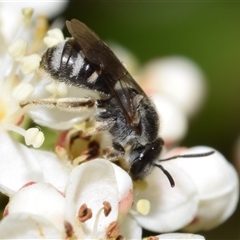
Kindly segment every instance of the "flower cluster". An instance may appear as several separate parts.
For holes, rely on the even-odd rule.
[[[172,176],[176,184],[173,189],[169,184],[168,178],[156,167],[144,180],[133,181],[121,162],[116,163],[103,159],[104,151],[111,146],[111,137],[108,132],[87,138],[80,135],[88,126],[88,119],[93,115],[93,111],[71,112],[67,113],[58,109],[50,109],[40,105],[28,104],[33,99],[55,99],[80,96],[96,96],[94,92],[57,82],[42,74],[39,68],[42,54],[47,47],[51,47],[65,40],[60,29],[48,29],[47,18],[32,16],[33,10],[29,8],[24,8],[16,31],[11,26],[6,34],[1,28],[0,69],[0,143],[0,181],[0,192],[9,197],[9,201],[3,212],[3,218],[0,222],[0,239],[23,238],[39,239],[142,239],[142,229],[163,234],[151,237],[148,239],[204,239],[204,237],[191,233],[216,227],[227,219],[235,210],[238,200],[238,177],[235,170],[217,150],[211,155],[197,158],[195,154],[209,152],[212,148],[204,146],[191,148],[175,147],[187,132],[188,121],[200,107],[203,101],[206,86],[201,72],[195,64],[181,57],[171,57],[154,61],[148,64],[141,73],[136,68],[134,62],[124,50],[113,46],[113,50],[127,66],[146,92],[151,95],[161,118],[161,134],[165,142],[165,148],[159,158],[164,159],[172,156],[189,155],[185,158],[160,163]],[[37,149],[44,143],[44,133],[36,127],[27,128],[33,121],[40,127],[44,126],[57,132],[58,137],[55,143],[55,152]],[[25,144],[15,141],[9,131],[24,135]],[[165,233],[181,230],[189,233]],[[197,93],[191,89],[198,89]]]

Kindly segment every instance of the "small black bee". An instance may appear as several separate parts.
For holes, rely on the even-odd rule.
[[[109,131],[112,136],[112,149],[105,157],[111,160],[116,160],[124,156],[129,166],[131,175],[135,179],[142,179],[152,171],[153,167],[157,167],[161,169],[168,178],[172,188],[175,184],[170,174],[159,164],[159,162],[181,157],[198,157],[210,155],[212,152],[200,154],[174,156],[169,159],[159,160],[159,158],[164,142],[159,136],[159,119],[153,104],[138,84],[133,79],[120,61],[104,42],[91,30],[83,23],[75,19],[66,22],[66,26],[72,37],[61,43],[55,46],[50,48],[43,54],[40,66],[52,79],[81,88],[90,89],[99,93],[99,99],[94,99],[90,97],[80,98],[69,98],[52,100],[42,99],[33,101],[30,103],[59,108],[68,111],[78,111],[82,108],[95,108],[99,110],[95,117],[95,121],[94,128],[86,132],[85,136],[96,134],[105,131]]]

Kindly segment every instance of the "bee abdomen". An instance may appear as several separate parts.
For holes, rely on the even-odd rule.
[[[43,55],[42,60],[40,65],[42,69],[43,69],[55,80],[61,81],[67,84],[89,89],[97,90],[101,92],[105,93],[106,89],[105,83],[101,81],[101,76],[92,64],[88,60],[84,55],[79,44],[73,39],[68,39],[68,40],[48,49]]]

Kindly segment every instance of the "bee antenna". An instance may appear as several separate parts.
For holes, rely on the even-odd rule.
[[[163,159],[159,159],[158,162],[162,162],[171,160],[179,158],[184,158],[199,157],[203,157],[211,155],[215,152],[213,151],[208,151],[210,152],[201,153],[193,154],[177,155],[173,156],[169,158]]]
[[[167,170],[163,168],[163,166],[159,164],[160,165],[156,164],[152,164],[156,167],[157,167],[162,170],[162,171],[166,176],[167,177],[172,188],[175,186],[175,183],[173,178]]]
[[[203,157],[211,155],[215,152],[213,151],[208,151],[210,152],[202,153],[193,154],[177,155],[169,158],[163,159],[158,160],[158,162],[162,162],[171,160],[179,158],[184,158],[199,157]],[[172,188],[175,186],[175,183],[173,178],[167,170],[163,168],[163,166],[159,164],[154,163],[153,165],[156,167],[157,167],[162,170],[162,171],[166,176],[167,177]]]

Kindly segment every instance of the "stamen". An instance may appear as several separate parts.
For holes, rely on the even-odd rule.
[[[66,236],[67,238],[71,238],[74,234],[74,232],[71,224],[67,221],[65,221],[64,224]]]
[[[103,207],[99,209],[95,217],[95,219],[93,229],[91,238],[94,239],[96,239],[97,233],[97,228],[100,220],[100,216],[102,212],[104,209],[104,207]]]
[[[24,138],[25,136],[25,141],[26,145],[33,145],[34,148],[38,148],[43,144],[45,137],[44,139],[44,134],[37,128],[31,128],[27,130],[26,130],[25,134]]]
[[[117,236],[115,240],[124,240],[124,237],[122,235],[118,235],[120,236]]]
[[[59,83],[55,81],[52,82],[45,87],[45,90],[51,93],[52,95],[53,93],[53,96],[59,95],[59,96],[63,97],[67,95],[67,88],[66,84],[62,82],[60,83]]]
[[[147,240],[159,240],[159,238],[155,236],[151,236],[146,239]]]
[[[9,131],[9,130],[17,133],[21,135],[25,138],[25,141],[26,145],[33,145],[34,148],[39,148],[43,144],[45,137],[44,139],[44,134],[37,128],[30,128],[27,130],[24,129],[16,125],[12,124],[3,124],[2,123],[1,128]]]
[[[59,83],[58,82],[57,90],[57,94],[62,97],[66,96],[67,94],[67,85],[63,82]]]
[[[23,136],[25,135],[26,130],[20,127],[13,124],[5,124],[1,125],[1,128],[6,130],[15,132]]]
[[[22,69],[21,67],[22,73],[26,75],[31,73],[38,69],[38,68],[40,64],[41,59],[40,55],[36,54],[32,54],[32,55],[24,57],[23,58],[21,62],[22,64]]]
[[[54,95],[56,95],[56,82],[54,81],[49,84],[45,86],[45,90]]]
[[[136,208],[137,212],[141,214],[142,215],[146,215],[148,214],[150,210],[150,206],[151,206],[149,201],[146,199],[142,199],[138,201],[136,205]]]
[[[104,207],[104,215],[107,217],[110,213],[112,209],[110,203],[108,201],[104,201],[103,203]]]
[[[20,61],[26,53],[27,49],[27,42],[21,38],[18,39],[12,44],[8,47],[8,52],[12,58],[16,61]]]
[[[63,34],[61,30],[56,28],[56,29],[49,30],[47,33],[47,35],[43,40],[44,42],[49,48],[54,46],[58,44],[60,42],[64,40],[64,38]]]
[[[34,91],[34,87],[31,84],[22,82],[22,83],[19,84],[14,88],[11,96],[16,100],[19,102],[20,102],[27,99]]]
[[[25,8],[23,9],[22,10],[22,14],[24,18],[25,24],[28,25],[32,16],[34,11],[33,8]]]
[[[112,221],[114,222],[111,222],[107,228],[106,232],[106,236],[109,238],[113,238],[118,236],[119,234],[119,225],[116,221]]]
[[[83,204],[80,208],[78,212],[78,217],[79,221],[83,223],[88,220],[92,218],[92,211],[89,207],[88,209],[86,204]]]

